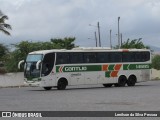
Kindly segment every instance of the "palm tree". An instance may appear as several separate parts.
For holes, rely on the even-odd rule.
[[[7,35],[11,35],[10,32],[7,31],[7,29],[11,29],[9,30],[13,29],[11,27],[11,25],[5,23],[5,20],[8,20],[8,16],[4,15],[1,11],[0,9],[0,32],[2,32]]]

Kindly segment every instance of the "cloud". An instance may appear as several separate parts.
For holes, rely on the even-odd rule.
[[[159,15],[160,11],[160,4],[159,0],[107,0],[46,0],[0,0],[0,7],[3,12],[9,16],[9,21],[6,21],[11,24],[13,28],[12,32],[12,37],[7,37],[0,33],[1,37],[0,41],[2,42],[2,39],[6,39],[5,42],[12,40],[13,42],[17,42],[23,40],[31,40],[35,41],[38,40],[45,41],[51,38],[57,37],[76,36],[76,44],[83,46],[95,46],[94,37],[94,32],[97,31],[97,27],[89,26],[91,24],[96,26],[98,21],[100,22],[101,33],[102,43],[105,46],[109,46],[109,30],[112,29],[112,37],[114,45],[117,44],[117,19],[120,15],[120,31],[123,35],[123,39],[125,40],[128,38],[143,38],[144,44],[155,44],[150,42],[151,39],[156,42],[155,46],[160,44],[158,40],[160,36],[159,34],[160,28],[160,23],[159,25],[160,17]],[[94,40],[88,40],[88,38],[92,38]]]

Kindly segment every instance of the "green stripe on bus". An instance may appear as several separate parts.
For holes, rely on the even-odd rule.
[[[63,66],[65,67],[61,66],[56,66],[56,72],[77,72],[90,71],[101,71],[102,69],[102,65],[87,65],[85,66]]]
[[[56,66],[56,72],[79,72],[94,71],[102,71],[102,69],[103,65],[80,65],[82,66],[78,65],[80,66]],[[123,70],[134,70],[145,69],[149,69],[151,68],[151,64],[123,64]],[[116,64],[110,64],[112,65],[108,65],[108,71],[114,71],[114,66],[115,68]]]
[[[123,66],[123,70],[132,70],[145,69],[151,69],[151,64],[124,64]]]

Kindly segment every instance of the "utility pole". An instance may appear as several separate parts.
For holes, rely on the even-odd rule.
[[[95,30],[95,36],[96,46],[97,48],[97,35]]]
[[[120,17],[118,17],[118,46],[120,49],[120,34],[119,25]]]
[[[112,30],[110,28],[110,47],[112,50],[112,45],[111,34]]]
[[[99,21],[97,24],[98,29],[99,41],[99,47],[101,47],[101,41],[100,34],[100,30]]]
[[[122,37],[122,32],[121,34],[121,47],[123,42]]]

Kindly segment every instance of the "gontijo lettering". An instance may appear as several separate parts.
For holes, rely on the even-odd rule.
[[[151,67],[148,65],[136,65],[136,68],[140,69],[142,68],[145,69],[143,68],[149,69]]]

